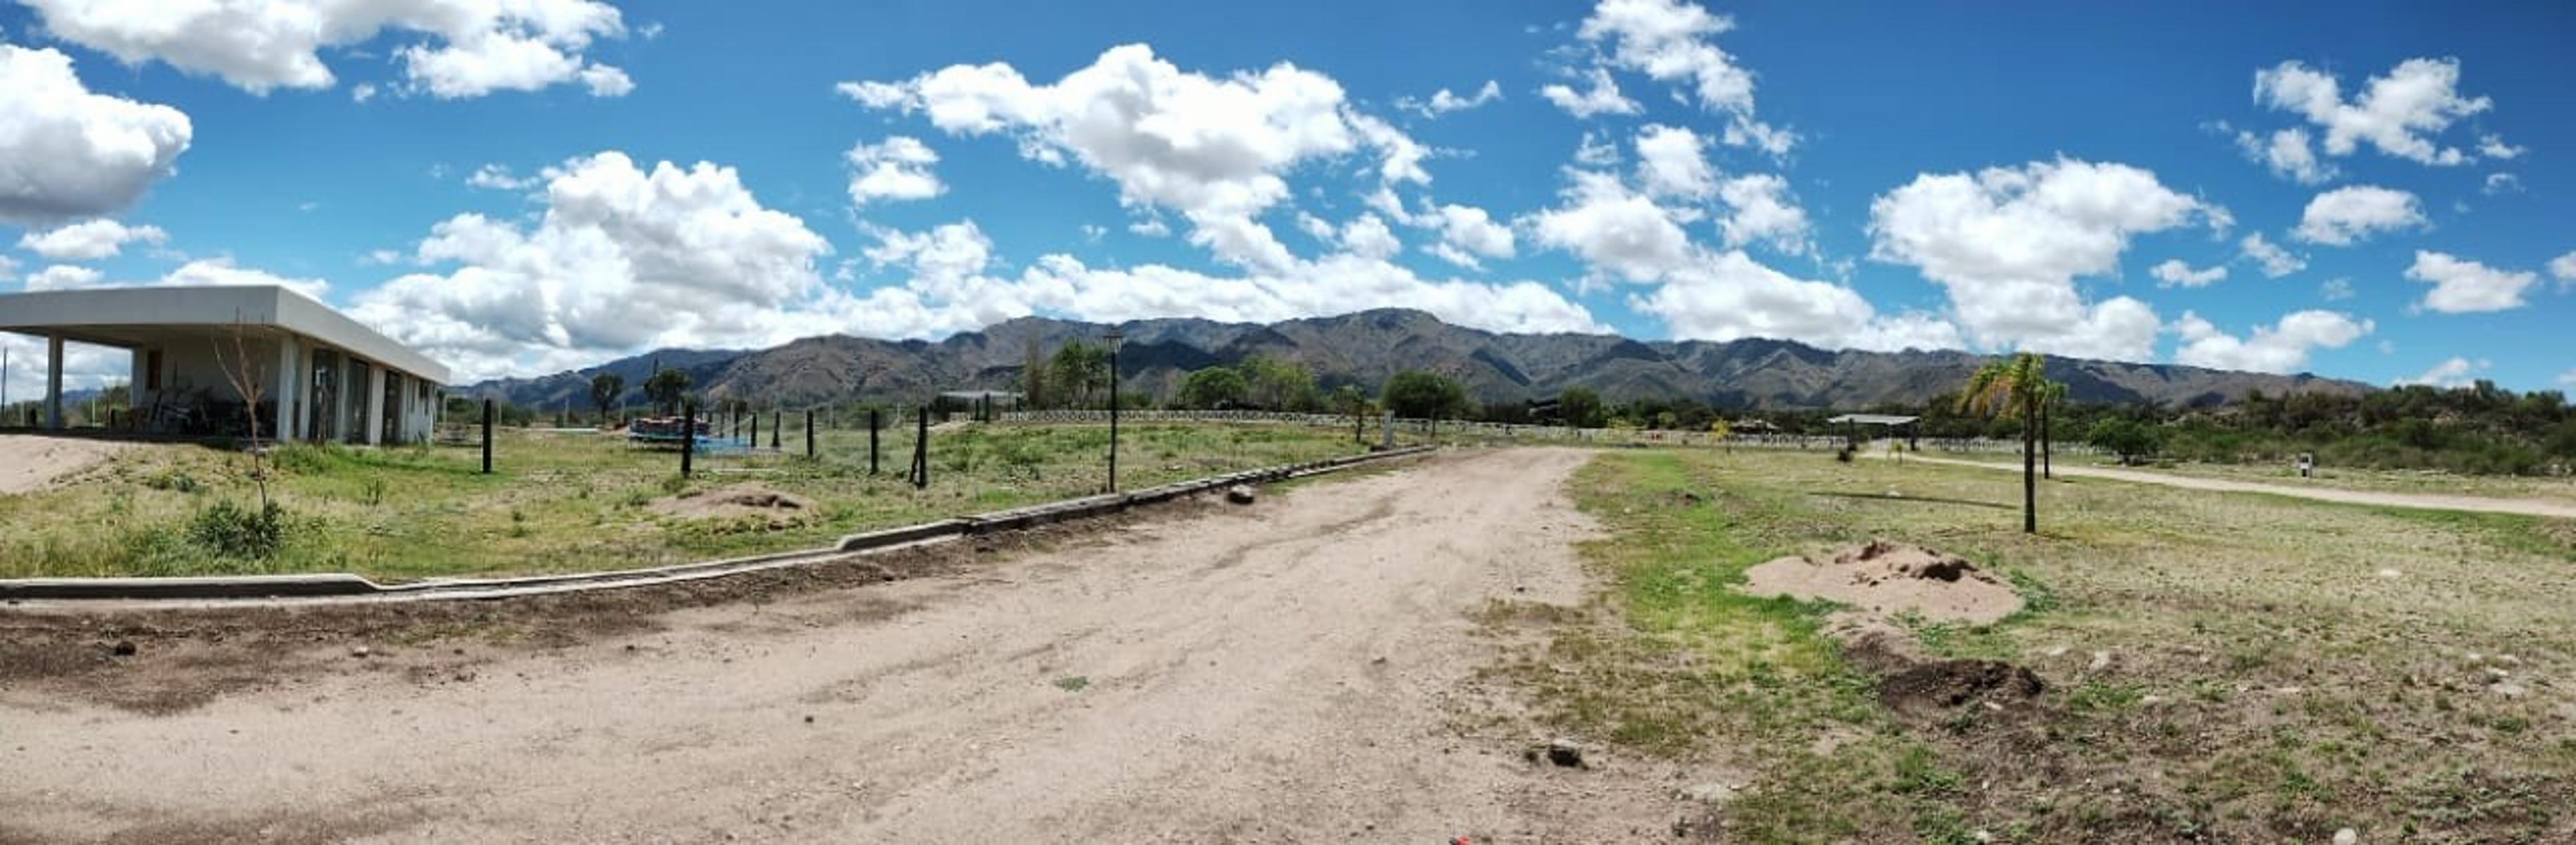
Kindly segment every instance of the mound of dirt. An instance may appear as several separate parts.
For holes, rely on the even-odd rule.
[[[0,436],[0,495],[29,492],[44,488],[58,478],[88,467],[122,450],[126,445],[117,442],[76,438],[10,434]]]
[[[706,491],[694,491],[655,500],[648,506],[654,512],[683,519],[699,520],[703,519],[730,520],[752,517],[766,519],[772,527],[788,527],[819,515],[815,503],[810,499],[772,489],[756,483],[744,483]]]
[[[1777,559],[1749,569],[1744,592],[1759,596],[1786,596],[1848,604],[1873,614],[1888,616],[1910,611],[1928,620],[1991,624],[2023,608],[2023,600],[2008,584],[1963,559],[1909,544],[1875,541],[1844,551],[1821,563],[1802,555]]]

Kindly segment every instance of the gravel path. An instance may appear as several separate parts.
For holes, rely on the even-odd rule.
[[[967,574],[672,612],[659,629],[443,670],[417,656],[447,647],[382,644],[347,665],[410,663],[405,671],[335,671],[230,696],[170,716],[0,689],[0,841],[348,840],[1001,842],[1576,841],[1668,839],[1675,768],[1613,759],[1595,771],[1530,765],[1517,753],[1525,737],[1491,737],[1463,727],[1508,706],[1470,679],[1497,647],[1468,615],[1494,597],[1577,603],[1585,586],[1571,543],[1592,531],[1559,490],[1585,452],[1517,449],[1437,457],[1389,474],[1302,487],[1251,506],[1133,525]]]
[[[2211,491],[2261,493],[2321,501],[2409,508],[2515,514],[2576,519],[2576,503],[2544,500],[2404,493],[2356,490],[2319,486],[2297,486],[2177,475],[2138,470],[2080,466],[2063,466],[2053,469],[2056,476],[2086,477]],[[1972,461],[1910,454],[1904,460],[2019,472],[2019,464]]]

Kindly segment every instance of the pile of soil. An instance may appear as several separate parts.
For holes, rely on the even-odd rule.
[[[2003,661],[1971,659],[1936,659],[1925,656],[1910,634],[1870,615],[1846,612],[1830,617],[1827,633],[1842,643],[1847,661],[1879,678],[1878,697],[1882,704],[1900,715],[1930,720],[1972,705],[1982,705],[1995,712],[2011,711],[2037,699],[2048,685],[2030,669]]]
[[[693,491],[653,501],[649,507],[654,512],[683,519],[698,520],[736,520],[748,517],[766,520],[773,529],[789,527],[820,515],[815,503],[810,499],[772,489],[758,483],[744,483],[706,491]]]
[[[1963,559],[1909,544],[1875,541],[1837,554],[1822,563],[1802,555],[1777,559],[1749,569],[1744,592],[1759,596],[1783,596],[1844,603],[1884,617],[1910,611],[1927,620],[1991,624],[2023,608],[2023,600],[2006,582]]]
[[[0,495],[29,492],[45,488],[58,478],[91,466],[124,449],[127,444],[78,438],[12,434],[0,436]]]

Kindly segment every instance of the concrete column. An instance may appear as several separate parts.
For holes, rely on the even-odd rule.
[[[279,442],[298,439],[302,436],[297,413],[296,388],[300,381],[296,376],[301,357],[297,339],[290,334],[279,339],[278,373],[268,390],[275,404],[275,418],[271,433],[272,439]]]
[[[387,371],[381,366],[371,365],[366,385],[364,443],[371,445],[381,445],[383,429],[384,396]]]
[[[46,425],[49,429],[60,430],[63,426],[62,410],[64,341],[60,334],[49,334],[47,338],[48,346],[48,363],[45,401]]]

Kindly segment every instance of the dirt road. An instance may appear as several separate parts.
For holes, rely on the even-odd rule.
[[[2260,493],[2323,501],[2408,508],[2515,514],[2576,519],[2576,504],[2545,500],[2423,494],[2355,490],[2318,486],[2297,486],[2196,477],[2144,471],[2082,466],[2060,466],[2053,469],[2056,476],[2086,477],[2211,491]],[[1971,461],[1910,454],[1905,460],[2020,472],[2019,464]]]
[[[1516,450],[1439,457],[1387,474],[1304,487],[1248,507],[1140,523],[968,574],[817,593],[773,605],[732,604],[677,612],[658,631],[454,668],[334,672],[225,697],[173,715],[154,716],[12,689],[0,698],[0,840],[126,840],[1081,842],[1614,841],[1670,836],[1674,769],[1615,759],[1593,772],[1529,764],[1519,757],[1523,737],[1474,728],[1501,706],[1469,679],[1496,647],[1468,614],[1496,597],[1575,603],[1584,585],[1570,542],[1592,530],[1559,493],[1583,452]],[[336,656],[342,665],[404,659],[407,646],[377,643],[373,657]]]

